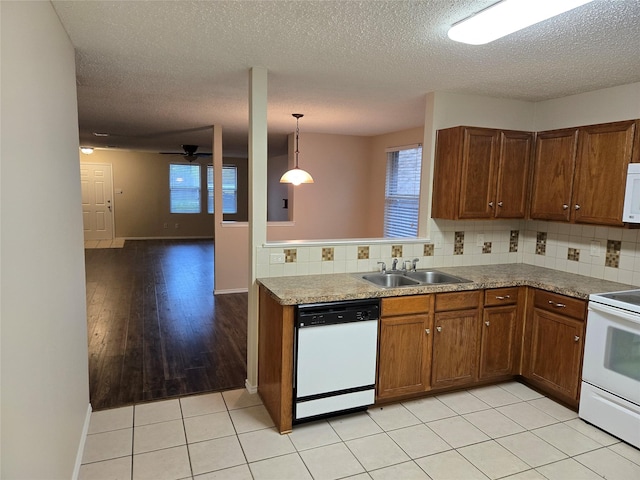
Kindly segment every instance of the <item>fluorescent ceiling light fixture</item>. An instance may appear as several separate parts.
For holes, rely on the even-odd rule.
[[[503,0],[453,25],[448,32],[449,38],[455,41],[475,45],[485,44],[522,29],[590,2],[591,0]]]
[[[97,137],[107,137],[111,135],[108,133],[97,132],[93,132],[93,135]]]
[[[80,149],[83,154],[87,154],[88,155],[93,153],[94,149],[91,147],[81,147]]]

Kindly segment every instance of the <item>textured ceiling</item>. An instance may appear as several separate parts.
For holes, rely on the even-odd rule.
[[[295,129],[294,111],[306,114],[300,122],[301,132],[374,135],[423,125],[425,93],[445,91],[536,101],[640,81],[640,0],[598,0],[487,45],[471,46],[450,41],[445,33],[452,24],[489,5],[496,0],[350,1],[52,1],[76,51],[80,144],[158,151],[179,150],[181,144],[198,144],[203,152],[211,150],[211,124],[222,125],[225,155],[246,155],[248,118],[248,69],[254,65],[268,68],[268,112],[269,146],[271,153],[284,151],[286,135]],[[112,136],[98,139],[91,133],[109,132]]]

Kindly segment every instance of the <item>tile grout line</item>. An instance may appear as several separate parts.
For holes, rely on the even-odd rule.
[[[315,478],[301,454],[302,452],[309,451],[331,445],[336,445],[342,443],[360,466],[366,474],[387,468],[407,463],[413,464],[426,473],[417,462],[417,460],[448,452],[454,451],[463,458],[471,465],[486,475],[484,471],[482,470],[458,450],[470,446],[484,443],[493,442],[499,445],[530,468],[516,473],[521,473],[529,471],[534,471],[540,475],[543,475],[536,469],[570,460],[575,462],[601,478],[603,477],[585,464],[578,460],[576,457],[598,451],[604,451],[612,453],[618,458],[625,462],[635,466],[640,466],[640,464],[615,450],[610,447],[624,443],[617,440],[610,444],[606,444],[589,436],[570,425],[568,423],[580,418],[576,416],[572,418],[560,419],[552,415],[546,414],[554,420],[551,424],[532,428],[528,428],[500,412],[497,407],[488,404],[490,408],[470,412],[466,414],[488,411],[492,411],[504,416],[517,425],[524,429],[524,431],[501,436],[494,436],[488,434],[468,420],[465,419],[464,414],[456,412],[455,417],[444,417],[433,422],[449,418],[460,418],[466,421],[488,437],[488,439],[457,447],[452,447],[448,442],[429,427],[428,423],[423,421],[418,417],[402,403],[398,403],[405,411],[419,423],[412,425],[407,425],[396,428],[392,426],[385,429],[371,414],[369,411],[364,412],[366,418],[370,420],[382,431],[366,435],[358,436],[349,440],[344,440],[329,420],[324,420],[339,440],[337,442],[306,449],[299,449],[289,436],[288,437],[294,449],[293,453],[301,460],[306,470],[312,478]],[[369,470],[365,466],[348,445],[349,441],[380,435],[380,433],[384,433],[393,443],[408,459]],[[523,434],[530,433],[537,439],[543,442],[551,448],[561,453],[565,458],[555,460],[535,466],[531,465],[509,449],[501,444],[499,440]],[[420,425],[425,426],[450,449],[429,454],[421,457],[413,458],[409,454],[389,433],[407,428],[419,426]],[[573,454],[568,453],[552,444],[539,435],[541,430],[548,427],[558,426],[559,425],[565,425],[577,434],[585,437],[600,446],[596,448],[592,448]],[[243,448],[236,425],[231,417],[228,402],[222,397],[225,407],[225,411],[229,417],[235,433],[225,437],[235,436],[243,453],[245,464],[249,470],[251,478],[255,478],[250,466],[252,463],[256,463],[279,457],[290,455],[290,453],[286,453],[265,458],[250,463]],[[186,426],[183,405],[179,398],[178,405],[180,409],[180,419],[182,423],[191,474],[191,478],[195,478],[189,447],[190,443],[187,436]],[[131,478],[133,478],[134,462],[135,429],[136,411],[135,405],[132,410],[131,459]],[[547,413],[529,402],[537,399],[525,400],[519,397],[520,401],[516,403],[525,403],[543,413]],[[249,433],[264,430],[273,430],[273,427],[263,427],[243,433]],[[106,433],[123,429],[115,429],[97,433]],[[211,472],[221,471],[232,467],[227,467],[223,469],[213,470]],[[160,422],[152,422],[150,425],[167,422],[168,420]],[[247,406],[236,410],[242,410],[251,407]],[[88,462],[88,464],[98,463],[102,461]],[[447,404],[438,399],[443,405],[448,407]],[[203,413],[195,416],[203,416],[207,414]],[[154,451],[165,450],[163,449],[158,449]],[[115,458],[126,458],[124,456]],[[164,449],[173,448],[174,447],[168,447]],[[474,395],[475,398],[482,400]],[[541,398],[549,398],[542,396]]]

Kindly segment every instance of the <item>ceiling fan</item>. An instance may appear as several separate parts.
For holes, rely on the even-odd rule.
[[[170,155],[180,155],[186,160],[190,162],[200,157],[209,157],[213,154],[209,153],[196,153],[199,145],[181,145],[184,151],[185,152],[160,152],[161,154]]]

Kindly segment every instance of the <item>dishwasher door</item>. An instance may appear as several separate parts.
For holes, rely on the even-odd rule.
[[[326,324],[297,326],[296,363],[294,385],[294,420],[312,417],[329,413],[353,409],[373,404],[375,400],[375,390],[378,320],[376,309],[375,314],[360,315],[358,320],[347,321],[334,323],[330,321]],[[344,318],[351,317],[348,312]]]

